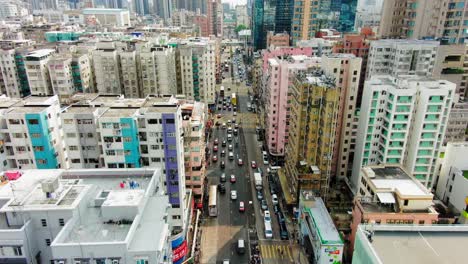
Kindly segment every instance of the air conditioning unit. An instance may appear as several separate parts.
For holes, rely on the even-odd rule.
[[[119,264],[119,260],[114,259],[113,261],[112,259],[112,264]]]

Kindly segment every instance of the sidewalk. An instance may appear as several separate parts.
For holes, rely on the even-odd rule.
[[[297,264],[307,264],[309,263],[305,254],[305,253],[302,248],[299,244],[295,243],[292,248],[293,249],[293,253],[294,263]]]

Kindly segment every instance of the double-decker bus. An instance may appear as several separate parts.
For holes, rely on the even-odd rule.
[[[212,185],[210,186],[209,197],[209,205],[208,203],[209,216],[214,217],[215,217],[218,215],[217,202],[217,187],[216,185]]]

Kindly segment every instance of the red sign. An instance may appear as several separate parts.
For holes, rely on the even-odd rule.
[[[175,249],[173,249],[173,262],[175,262],[181,259],[187,255],[188,248],[187,247],[187,243],[185,240],[180,246]]]

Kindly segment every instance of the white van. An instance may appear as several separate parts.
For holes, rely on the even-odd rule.
[[[232,141],[232,134],[227,134],[227,139],[228,141]]]
[[[264,222],[265,228],[265,238],[273,238],[273,234],[271,224],[271,222],[266,222],[266,221]]]
[[[268,157],[268,153],[266,151],[262,151],[263,159],[267,159]]]
[[[233,152],[229,152],[229,160],[233,160],[234,158]]]

